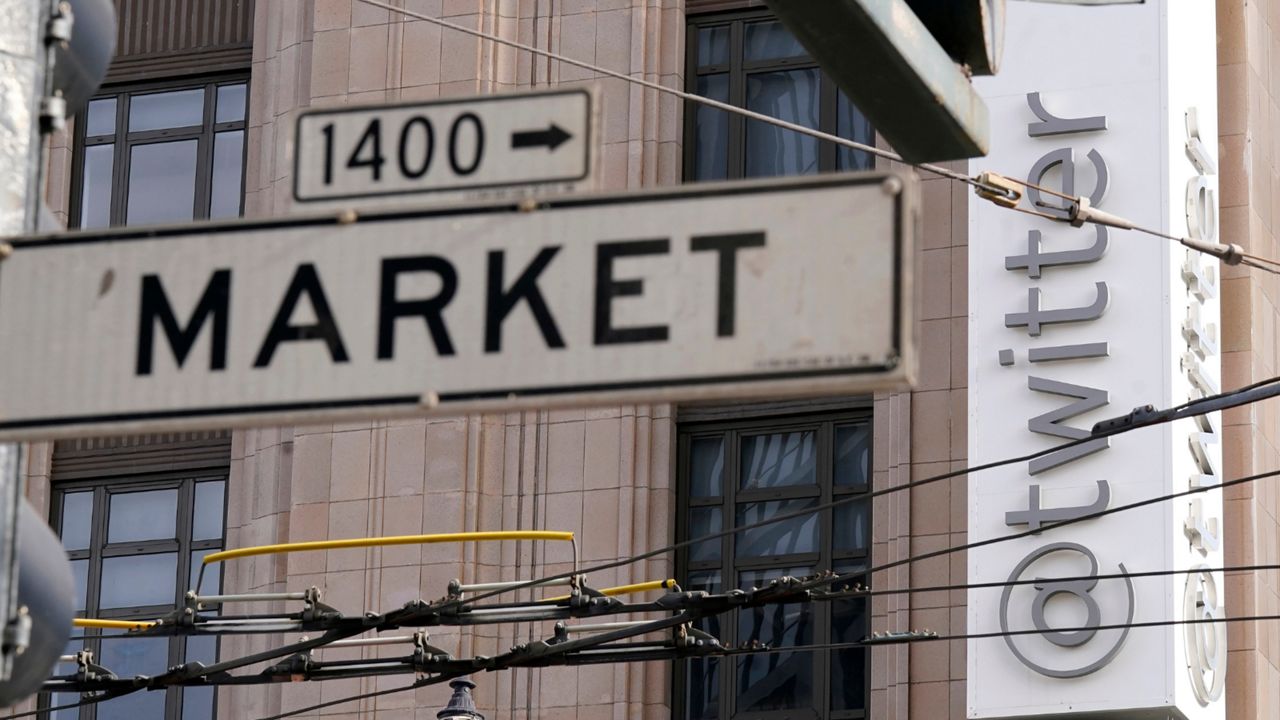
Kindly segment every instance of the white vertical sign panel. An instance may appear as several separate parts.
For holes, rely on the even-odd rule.
[[[1069,226],[1014,213],[974,198],[970,207],[969,459],[973,465],[1052,447],[1087,435],[1094,422],[1149,404],[1164,408],[1215,390],[1219,384],[1217,262],[1189,255],[1178,245],[1130,232]],[[1193,720],[1222,718],[1226,646],[1221,624],[1124,629],[1126,624],[1221,615],[1222,579],[1212,573],[1063,582],[1053,578],[1222,566],[1219,490],[1196,500],[1155,505],[1056,528],[968,553],[969,582],[986,584],[1041,578],[1041,582],[969,591],[968,632],[1012,634],[968,642],[968,711],[969,718],[1037,716],[1146,709]],[[976,83],[991,109],[992,152],[975,165],[1090,197],[1101,208],[1177,235],[1216,233],[1216,74],[1214,4],[1205,0],[1159,0],[1140,5],[1081,7],[1010,3],[1002,74]],[[974,475],[969,482],[969,539],[1011,536],[1095,511],[1220,481],[1220,422],[1210,421],[1145,429],[1023,464]]]

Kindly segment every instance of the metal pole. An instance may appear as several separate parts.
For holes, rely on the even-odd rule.
[[[47,49],[44,38],[52,3],[27,0],[0,0],[0,82],[0,239],[35,232],[40,200],[39,185],[42,174],[40,104],[46,92]],[[6,641],[0,655],[0,679],[9,679],[13,665],[13,638],[9,631],[17,602],[16,531],[18,512],[23,496],[22,469],[23,447],[16,443],[2,443],[0,447],[0,623]],[[0,259],[7,253],[7,245],[0,248]]]

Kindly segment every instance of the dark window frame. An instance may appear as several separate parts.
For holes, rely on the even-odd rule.
[[[83,179],[86,148],[114,143],[109,228],[126,224],[127,216],[129,165],[132,147],[165,141],[198,140],[193,220],[209,219],[213,169],[214,140],[216,133],[239,130],[243,132],[240,186],[240,215],[244,213],[244,202],[248,147],[248,116],[250,109],[250,74],[246,71],[208,75],[116,84],[102,88],[93,100],[116,98],[115,133],[87,137],[87,111],[78,116],[74,128],[71,180],[68,210],[68,228],[80,229],[83,197]],[[201,88],[205,91],[202,125],[135,132],[129,132],[127,124],[131,97],[160,92]],[[217,86],[245,84],[245,118],[234,122],[215,123]]]
[[[699,78],[706,75],[729,74],[729,104],[746,108],[746,82],[748,74],[801,69],[821,69],[817,61],[807,55],[748,62],[744,60],[745,26],[753,21],[772,20],[776,17],[766,8],[721,12],[704,12],[687,15],[685,62],[685,91],[697,94]],[[747,118],[735,113],[729,115],[728,124],[726,180],[745,179]],[[729,63],[699,66],[699,30],[727,25],[730,29]],[[819,90],[819,129],[830,134],[839,134],[839,89],[831,78],[822,72]],[[697,104],[686,101],[683,121],[682,176],[685,182],[695,182]],[[830,142],[818,142],[818,169],[819,173],[837,171],[840,147]],[[869,160],[874,168],[874,159]]]
[[[682,422],[677,426],[677,541],[689,539],[691,508],[720,506],[724,523],[736,523],[736,503],[814,497],[821,504],[835,498],[858,496],[867,498],[868,536],[874,519],[870,497],[872,479],[870,458],[865,485],[836,487],[834,473],[836,427],[862,424],[872,430],[872,410],[868,407],[818,413]],[[739,491],[741,439],[747,436],[799,431],[815,430],[818,487],[786,487]],[[819,552],[742,560],[735,558],[735,534],[722,538],[719,561],[690,562],[688,547],[676,552],[676,578],[688,578],[691,572],[718,571],[724,588],[736,587],[739,572],[807,565],[818,571],[830,569],[836,563],[859,562],[869,567],[873,541],[869,535],[864,550],[834,551],[833,509],[825,509],[819,514]],[[793,720],[810,717],[835,720],[866,720],[870,711],[871,673],[870,652],[864,649],[864,708],[860,710],[830,710],[832,651],[819,651],[814,654],[814,698],[821,704],[817,707],[785,710],[737,712],[736,669],[733,658],[722,658],[719,682],[721,720]],[[719,498],[691,498],[691,444],[702,438],[723,438],[724,467]],[[673,662],[673,717],[685,719],[687,711],[687,661]],[[832,632],[832,603],[814,603],[811,608],[813,615],[812,643],[828,642]],[[721,640],[729,647],[738,642],[736,612],[721,616]],[[864,611],[869,619],[870,605],[864,600]]]
[[[143,473],[123,478],[117,476],[88,478],[53,482],[50,493],[49,522],[56,535],[62,536],[64,496],[80,492],[92,492],[92,525],[87,549],[68,551],[69,560],[88,560],[85,606],[80,612],[86,617],[131,620],[148,620],[168,614],[181,604],[192,576],[192,556],[195,552],[224,549],[226,541],[228,502],[229,467]],[[104,609],[100,607],[103,559],[170,552],[177,554],[173,603],[165,605],[135,606]],[[174,539],[117,542],[107,543],[111,497],[116,494],[177,488],[178,492]],[[204,482],[223,482],[221,538],[209,540],[191,540],[194,518],[196,484]],[[171,687],[165,691],[164,719],[182,720],[184,687]],[[186,662],[187,640],[186,636],[173,636],[168,639],[167,668]],[[93,652],[95,659],[101,658],[102,630],[86,629],[81,633],[86,639],[82,645]],[[47,720],[54,715],[47,710],[53,703],[50,693],[40,693],[38,700],[41,717]],[[206,574],[203,585],[221,587],[222,571],[219,565]],[[98,713],[93,704],[79,708],[79,720],[94,720]],[[217,718],[217,696],[214,692],[212,716]],[[58,713],[59,718],[76,711],[68,710]],[[215,654],[221,650],[219,640],[215,645]]]

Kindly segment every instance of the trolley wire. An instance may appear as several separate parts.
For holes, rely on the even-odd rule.
[[[1177,420],[1265,399],[1256,395],[1263,390],[1270,393],[1269,397],[1280,392],[1280,375],[1237,390],[1188,402],[1164,411],[1151,410],[1140,416],[1131,415],[1116,421],[1112,429],[1094,432],[1082,438],[1031,453],[956,470],[885,488],[863,495],[851,495],[799,510],[777,514],[756,522],[734,526],[631,556],[580,570],[548,576],[505,588],[482,593],[456,601],[459,605],[470,604],[505,593],[533,587],[542,582],[569,578],[576,574],[601,572],[633,564],[699,544],[793,519],[810,516],[824,510],[912,489],[957,477],[1030,461],[1096,440],[1116,436],[1144,427],[1165,424]],[[909,558],[871,569],[877,571],[916,561]],[[1223,483],[1217,486],[1194,488],[1191,492],[1202,492],[1228,486]],[[1264,474],[1230,482],[1237,484],[1270,475]],[[1045,524],[1044,530],[1070,522],[1062,521],[1057,524]],[[1163,496],[1145,503],[1164,501],[1171,497]],[[1195,412],[1202,405],[1212,408],[1201,412]],[[1026,534],[1003,536],[1013,540]],[[1242,397],[1249,399],[1233,404],[1235,400]],[[935,550],[929,557],[944,553]],[[1130,418],[1134,419],[1127,423],[1121,421]],[[1114,507],[1106,513],[1118,511]]]
[[[991,201],[998,206],[1057,222],[1078,226],[1091,223],[1132,230],[1177,242],[1193,250],[1216,257],[1230,265],[1241,264],[1273,274],[1280,274],[1280,261],[1249,254],[1239,245],[1210,242],[1172,235],[1093,208],[1084,197],[1070,195],[1018,178],[987,172],[974,177],[931,163],[910,163],[897,153],[707,97],[680,90],[524,43],[377,0],[358,0],[365,4],[478,38],[676,97],[686,101],[717,109],[909,166],[973,187],[981,197]],[[1011,183],[1068,201],[1071,205],[1052,209],[1067,211],[1066,217],[1017,207],[1023,193],[1012,191]]]
[[[891,634],[851,642],[810,644],[795,646],[753,646],[725,648],[698,656],[702,658],[751,656],[790,653],[847,650],[889,645],[926,642],[962,641],[1013,637],[1044,634],[1043,630],[1032,628],[1028,629],[952,634],[938,634],[930,632]],[[1054,628],[1058,632],[1101,631],[1253,622],[1280,620],[1280,614],[1211,617],[1159,620],[1104,624],[1071,628]],[[418,681],[407,686],[357,694],[266,717],[258,720],[278,720],[340,704],[414,690],[440,681],[441,675],[429,679],[435,682]],[[443,676],[444,680],[458,676]]]

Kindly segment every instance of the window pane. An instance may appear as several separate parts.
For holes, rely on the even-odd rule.
[[[209,218],[214,219],[240,217],[244,131],[236,130],[216,134],[214,145],[213,167]]]
[[[135,95],[131,98],[129,112],[129,131],[134,132],[172,128],[199,126],[203,125],[204,88],[198,88],[141,95]]]
[[[723,512],[720,507],[696,507],[690,509],[690,538],[696,538],[722,530]],[[722,539],[716,539],[697,543],[690,546],[689,556],[690,562],[716,561],[721,557]]]
[[[698,65],[703,66],[724,64],[729,62],[730,25],[701,28],[698,32],[697,40],[698,46]]]
[[[817,128],[819,123],[819,98],[820,74],[817,69],[754,73],[747,76],[747,109],[759,112],[811,128]],[[815,173],[818,168],[818,142],[815,138],[749,119],[746,128],[746,176],[758,177]]]
[[[133,146],[132,150],[128,186],[127,224],[191,221],[193,217],[198,140],[186,140]]]
[[[122,677],[139,674],[154,675],[164,672],[169,665],[168,656],[169,639],[165,638],[132,638],[125,640],[105,640],[101,642],[100,663]],[[97,705],[97,719],[102,720],[138,720],[164,717],[165,693],[161,691],[140,691]]]
[[[685,669],[687,679],[686,700],[686,717],[695,720],[715,718],[720,714],[720,693],[719,684],[721,661],[712,657],[688,660]],[[689,572],[687,585],[682,585],[682,589],[690,591],[722,592],[720,571]],[[719,616],[714,615],[694,621],[694,627],[723,641]]]
[[[727,167],[729,120],[726,112],[699,104],[695,111],[694,180],[721,180],[727,177]],[[717,74],[698,77],[696,94],[723,102],[729,102],[729,74]]]
[[[801,485],[812,485],[816,483],[816,463],[815,434],[812,430],[762,435],[744,436],[741,443],[740,488],[744,490],[752,490]]]
[[[870,530],[869,515],[869,500],[861,500],[837,506],[833,509],[833,516],[834,546],[836,550],[855,551],[866,551],[868,547]]]
[[[875,136],[870,120],[863,115],[841,91],[838,102],[838,121],[837,134],[844,138],[870,145],[875,145]],[[874,168],[874,157],[865,152],[842,146],[837,146],[837,168],[841,170],[869,170]]]
[[[182,707],[182,720],[212,720],[215,688],[209,687],[188,687],[183,690]],[[200,662],[208,666],[216,661],[217,638],[208,636],[195,636],[187,638],[186,653],[186,662]]]
[[[172,604],[175,600],[175,591],[177,554],[173,553],[107,558],[103,560],[100,604],[101,608],[114,608]]]
[[[61,534],[63,547],[68,550],[80,550],[90,548],[93,502],[93,491],[63,494],[62,499]]]
[[[204,557],[219,550],[210,549],[192,552],[191,557],[189,583],[187,589],[195,589],[200,584],[200,593],[204,595],[220,594],[220,589],[221,564],[215,564],[205,569],[203,584],[199,583],[199,573],[202,566]]]
[[[245,117],[246,91],[246,84],[241,83],[232,85],[222,85],[217,88],[215,115],[215,123],[243,121]]]
[[[56,707],[66,705],[71,705],[80,702],[81,696],[77,693],[59,693],[51,695],[50,707]],[[80,708],[70,708],[49,713],[50,720],[77,720],[79,717]]]
[[[87,594],[89,562],[88,559],[70,561],[73,579],[75,587],[75,603],[74,608],[78,611],[84,610],[87,606]]]
[[[723,437],[693,439],[690,444],[690,497],[699,498],[717,497],[723,495],[723,486],[722,482],[724,467]]]
[[[114,144],[104,144],[85,148],[81,198],[80,227],[84,229],[107,227],[110,223],[110,210],[114,163]]]
[[[90,137],[114,134],[117,109],[117,97],[111,97],[91,101],[88,106],[86,117],[86,136]]]
[[[710,593],[717,593],[722,592],[721,581],[721,576],[719,571],[690,572],[687,586],[681,586],[684,591],[704,591]],[[693,622],[694,627],[723,641],[720,626],[720,615],[711,615]]]
[[[843,426],[835,428],[835,437],[834,482],[836,486],[865,487],[869,486],[871,446],[871,427],[869,423],[855,425]]]
[[[192,541],[219,539],[223,536],[223,507],[225,492],[225,484],[222,480],[211,482],[200,482],[195,485],[194,512],[192,535]]]
[[[57,707],[61,705],[71,705],[82,700],[78,693],[57,693],[49,697],[49,707]],[[77,720],[79,716],[79,708],[70,707],[65,710],[54,711],[49,714],[50,720]],[[61,662],[54,666],[54,675],[76,675],[76,664],[72,662]],[[63,655],[75,655],[84,648],[84,641],[69,641],[63,651]]]
[[[690,720],[710,720],[720,717],[720,691],[719,686],[720,660],[716,658],[703,658],[687,660],[686,676],[687,675],[686,717]]]
[[[737,712],[793,709],[810,706],[813,700],[813,653],[772,653],[741,657],[737,663]],[[811,644],[813,632],[813,616],[810,604],[790,604],[738,610],[738,643],[757,642],[775,647]],[[812,572],[808,567],[790,568],[741,573],[738,580],[741,587],[763,587],[771,579],[785,575],[802,576]]]
[[[178,489],[170,489],[139,492],[116,493],[110,494],[108,543],[169,539],[176,538],[176,524]]]
[[[739,559],[770,557],[818,551],[818,521],[817,512],[788,520],[773,523],[754,529],[741,532],[738,536],[735,555]],[[738,505],[737,522],[740,527],[784,514],[815,506],[817,498],[774,502],[748,503]]]
[[[866,686],[866,664],[868,651],[864,647],[832,651],[831,658],[831,710],[856,710],[865,709]],[[869,634],[866,611],[868,602],[864,599],[835,600],[831,603],[832,621],[831,643],[850,643],[860,641]],[[865,566],[853,565],[838,565],[833,569],[840,574],[863,570]],[[840,590],[852,588],[853,582],[832,589]]]
[[[807,56],[807,52],[801,43],[778,21],[752,22],[746,25],[744,52],[747,62]]]
[[[212,720],[214,716],[214,699],[215,687],[188,687],[183,690],[182,715],[182,720]]]

